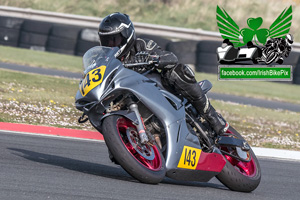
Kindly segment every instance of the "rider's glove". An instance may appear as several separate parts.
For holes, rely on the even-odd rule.
[[[135,56],[135,62],[138,63],[147,63],[151,65],[158,66],[159,60],[159,56],[155,55],[150,55],[148,52],[144,51],[140,51],[142,52],[138,52]]]
[[[151,58],[149,62],[150,63],[156,67],[160,66],[159,65],[159,61],[160,57],[157,55],[150,55],[150,59]]]
[[[138,52],[135,56],[135,62],[138,63],[144,63],[148,62],[149,58],[149,56],[150,56],[148,52],[144,51],[140,51],[142,52]]]

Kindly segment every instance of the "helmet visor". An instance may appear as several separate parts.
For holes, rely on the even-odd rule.
[[[119,47],[119,48],[125,44],[126,44],[126,38],[123,37],[121,33],[115,33],[117,34],[109,35],[103,35],[99,34],[100,40],[102,46],[113,47]]]

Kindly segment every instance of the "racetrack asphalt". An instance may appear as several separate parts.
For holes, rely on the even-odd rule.
[[[99,132],[95,131],[89,131],[74,129],[62,128],[43,126],[23,124],[0,122],[0,134],[1,130],[12,133],[19,133],[29,135],[36,135],[52,137],[68,138],[72,138],[86,140],[91,140],[95,141],[104,140],[103,136]],[[294,151],[268,148],[252,147],[253,150],[256,156],[263,157],[281,159],[292,160],[296,160],[300,161],[300,151]]]
[[[276,101],[272,101],[252,98],[232,95],[209,92],[207,96],[212,99],[219,100],[241,104],[249,105],[266,108],[273,109],[287,110],[295,112],[300,112],[300,105],[296,104],[289,103]],[[48,69],[36,67],[32,67],[14,64],[12,64],[0,62],[0,68],[31,73],[41,74],[45,75],[56,76],[78,79],[82,77],[82,74],[63,71],[51,69]]]
[[[178,181],[166,178],[159,184],[155,185],[147,184],[143,184],[137,181],[128,174],[119,166],[114,164],[109,160],[107,147],[104,142],[95,141],[77,140],[62,138],[52,138],[34,135],[14,134],[0,130],[0,199],[8,200],[23,199],[33,200],[48,199],[81,200],[100,199],[141,200],[139,199],[190,200],[208,199],[211,200],[229,200],[236,199],[251,200],[255,199],[260,200],[279,200],[283,199],[294,200],[299,200],[299,195],[296,187],[300,185],[299,172],[300,162],[281,160],[258,158],[262,171],[262,179],[260,184],[257,189],[250,193],[233,192],[229,190],[215,178],[206,183],[186,181]]]

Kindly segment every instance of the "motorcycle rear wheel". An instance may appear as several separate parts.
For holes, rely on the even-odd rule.
[[[138,132],[134,126],[131,121],[121,116],[114,115],[106,117],[103,122],[102,132],[107,146],[114,158],[123,168],[127,172],[136,179],[143,183],[156,184],[162,181],[165,176],[166,172],[165,160],[160,150],[155,143],[155,145],[146,144],[142,145],[139,141]]]
[[[228,155],[223,154],[226,160],[226,164],[221,172],[216,176],[220,182],[221,182],[230,189],[235,191],[246,192],[250,192],[256,189],[260,183],[261,177],[261,171],[259,163],[251,148],[247,154],[249,158],[252,159],[248,162],[244,162],[236,159]],[[227,134],[231,135],[240,139],[244,139],[233,127],[229,127]],[[222,150],[229,153],[233,150],[231,148],[221,147]]]

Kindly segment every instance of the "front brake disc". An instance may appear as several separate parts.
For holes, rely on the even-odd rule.
[[[137,132],[134,128],[130,127],[128,127],[126,131],[127,137],[130,143],[135,150],[143,157],[148,160],[153,160],[155,157],[154,151],[152,146],[148,144],[142,144],[140,141],[139,136]]]

